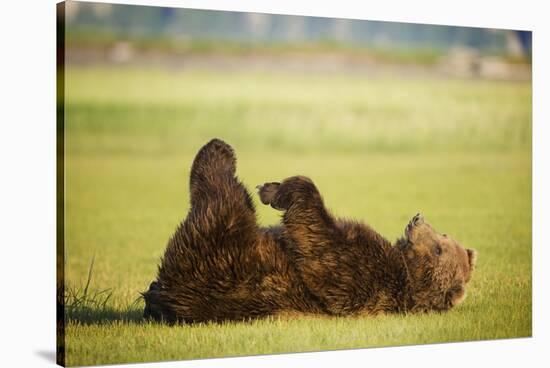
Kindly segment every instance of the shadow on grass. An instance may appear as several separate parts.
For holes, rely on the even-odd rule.
[[[94,259],[92,259],[90,264],[87,281],[84,286],[75,287],[70,285],[58,285],[57,295],[58,309],[58,316],[60,312],[64,317],[65,323],[74,322],[87,325],[94,324],[110,324],[118,322],[131,323],[144,323],[148,322],[143,318],[143,308],[140,306],[141,296],[128,306],[118,309],[109,304],[113,293],[113,289],[95,290],[90,287],[93,273]]]
[[[85,306],[86,307],[72,308],[66,308],[66,322],[70,323],[75,322],[86,325],[99,324],[110,324],[118,322],[139,324],[144,323],[148,323],[148,321],[143,318],[143,310],[136,307],[132,307],[122,311],[111,307],[107,307],[98,309],[97,308]]]

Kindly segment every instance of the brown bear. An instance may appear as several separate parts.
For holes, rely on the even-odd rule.
[[[258,186],[261,202],[284,212],[281,226],[258,227],[253,201],[248,191],[236,176],[236,159],[233,149],[222,140],[214,139],[200,149],[192,165],[190,176],[190,211],[170,239],[158,270],[157,278],[143,294],[145,301],[144,317],[170,322],[199,322],[249,319],[282,314],[320,314],[338,316],[437,311],[448,310],[462,301],[476,261],[476,252],[462,247],[451,237],[437,232],[417,213],[406,226],[404,236],[393,245],[369,226],[360,222],[338,219],[329,213],[317,188],[309,178],[298,176]]]

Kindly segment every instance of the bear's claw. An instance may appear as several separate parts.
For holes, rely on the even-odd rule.
[[[278,190],[280,185],[281,184],[276,182],[273,182],[269,183],[265,183],[262,185],[255,186],[258,190],[258,194],[262,203],[266,205],[270,205],[273,201]]]

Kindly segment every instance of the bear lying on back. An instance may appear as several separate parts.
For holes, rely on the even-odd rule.
[[[258,226],[254,206],[249,193],[236,176],[236,159],[233,149],[223,141],[214,139],[200,149],[192,165],[190,177],[190,211],[170,240],[158,270],[157,278],[143,294],[145,301],[144,317],[171,322],[196,322],[249,319],[281,314],[372,315],[383,313],[425,312],[448,310],[462,301],[476,261],[476,251],[463,248],[451,237],[437,232],[418,214],[407,224],[404,236],[393,245],[369,226],[360,222],[337,219],[329,213],[317,188],[309,178],[298,176],[258,186],[260,199],[263,203],[283,212],[282,225],[266,228]]]

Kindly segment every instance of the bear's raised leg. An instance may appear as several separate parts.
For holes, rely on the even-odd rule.
[[[357,297],[359,288],[356,279],[363,277],[357,275],[357,268],[355,264],[357,257],[344,245],[348,244],[345,232],[337,221],[326,209],[319,191],[310,179],[302,176],[296,176],[286,179],[280,183],[267,183],[258,187],[261,200],[265,204],[269,204],[274,208],[285,211],[283,216],[284,234],[289,237],[288,247],[294,255],[294,260],[304,282],[312,293],[321,303],[325,312],[337,315],[351,314],[362,306]]]
[[[293,239],[303,256],[307,257],[316,247],[321,247],[329,244],[339,230],[336,225],[334,219],[325,208],[322,198],[318,190],[314,184],[309,178],[302,176],[296,176],[285,179],[282,183],[271,182],[257,187],[260,198],[262,203],[271,205],[273,208],[284,211],[283,222],[286,231]]]
[[[250,194],[244,186],[235,175],[236,167],[236,157],[231,146],[219,139],[213,139],[200,149],[193,162],[190,175],[190,194],[191,208],[186,222],[187,226],[192,227],[192,231],[203,239],[208,239],[211,234],[218,237],[223,233],[226,243],[230,236],[240,239],[245,239],[251,236],[255,236],[257,228],[255,210]]]
[[[190,175],[190,192],[192,205],[199,202],[219,186],[224,181],[230,180],[235,176],[236,166],[236,160],[234,152],[231,146],[218,139],[212,139],[199,150],[192,164]]]
[[[214,139],[200,149],[193,162],[190,175],[190,199],[191,205],[187,216],[170,239],[160,265],[157,278],[143,295],[145,300],[144,316],[171,322],[182,321],[191,322],[240,317],[241,304],[236,302],[234,296],[246,288],[250,279],[256,275],[257,264],[250,261],[259,233],[253,203],[247,190],[235,175],[236,161],[233,149],[223,141]]]

